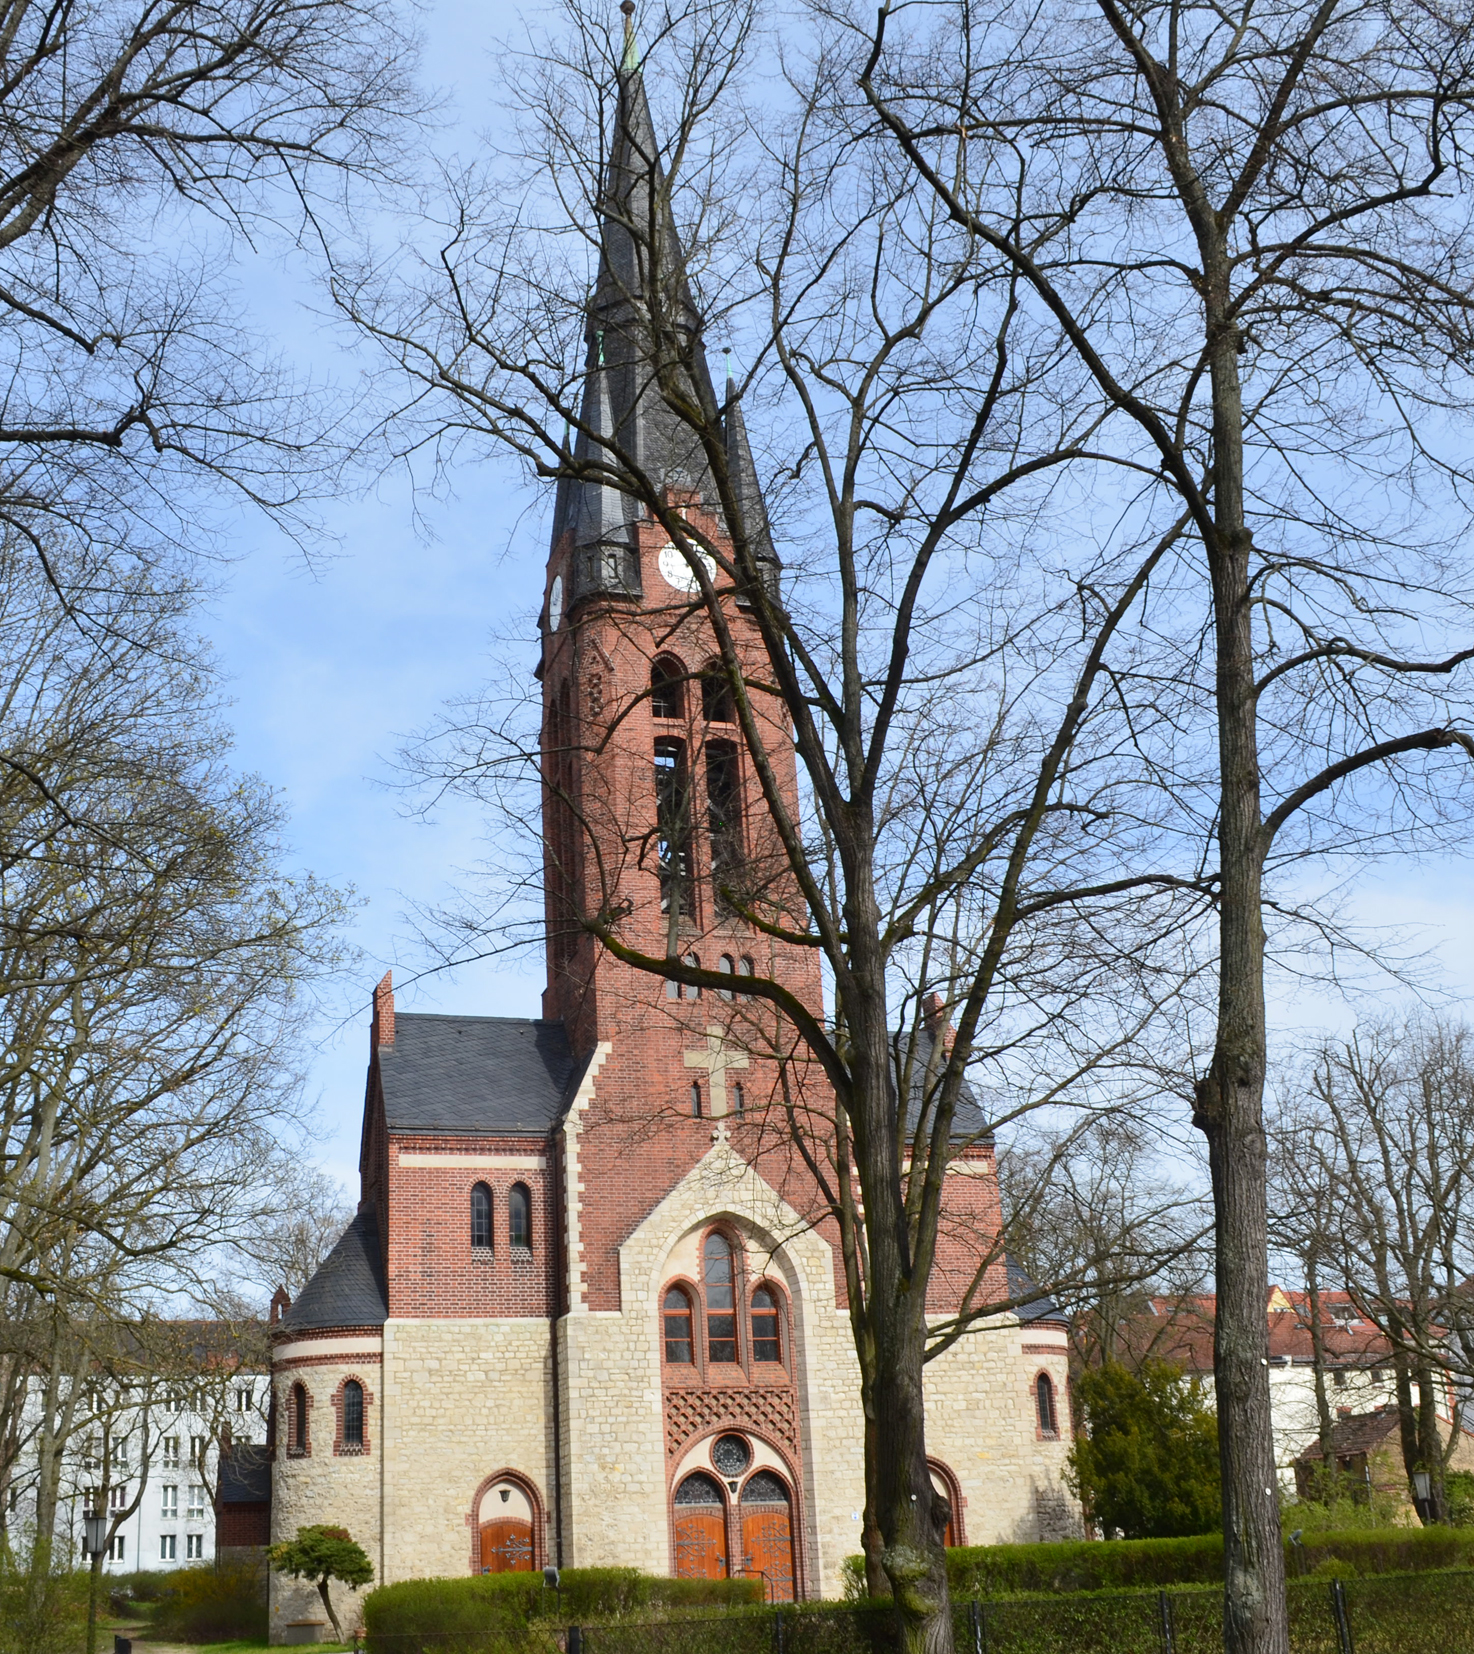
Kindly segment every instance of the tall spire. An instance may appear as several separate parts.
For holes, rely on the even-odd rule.
[[[656,484],[717,507],[716,491],[700,442],[688,425],[673,412],[658,387],[674,373],[685,380],[685,396],[709,409],[719,407],[701,342],[702,322],[691,291],[635,40],[633,0],[623,0],[624,48],[619,70],[616,112],[600,203],[600,259],[586,327],[587,350],[581,415],[590,432],[609,437]],[[571,532],[574,550],[568,607],[592,592],[640,596],[640,577],[633,524],[640,512],[632,499],[595,481],[561,482],[554,520],[553,549]],[[758,555],[777,564],[739,412],[724,425],[729,457],[743,515]],[[600,445],[581,433],[574,447],[575,459],[597,459]]]

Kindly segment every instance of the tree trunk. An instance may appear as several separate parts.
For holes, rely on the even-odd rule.
[[[325,1576],[317,1581],[317,1587],[332,1626],[335,1640],[341,1643],[344,1639],[339,1622],[331,1601],[329,1578]]]
[[[1318,1440],[1321,1457],[1321,1485],[1324,1497],[1328,1497],[1335,1484],[1336,1468],[1333,1440],[1333,1419],[1326,1386],[1326,1358],[1318,1272],[1318,1259],[1313,1251],[1307,1261],[1307,1293],[1309,1302],[1313,1379],[1318,1428]]]
[[[1267,1146],[1262,1114],[1266,1056],[1262,871],[1265,846],[1261,811],[1250,577],[1251,536],[1245,524],[1242,437],[1243,413],[1237,361],[1239,337],[1228,310],[1229,270],[1221,247],[1205,260],[1214,435],[1213,506],[1215,533],[1206,547],[1213,603],[1220,807],[1219,1003],[1215,1046],[1208,1074],[1197,1084],[1195,1122],[1207,1135],[1215,1210],[1216,1298],[1214,1347],[1225,1539],[1225,1648],[1228,1654],[1288,1654],[1289,1646],[1268,1380]]]

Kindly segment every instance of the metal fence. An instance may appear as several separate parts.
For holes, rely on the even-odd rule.
[[[682,1654],[896,1654],[893,1621],[888,1606],[816,1604],[635,1618],[564,1629],[536,1623],[524,1632],[372,1633],[366,1640],[366,1654]],[[1107,1592],[954,1603],[957,1654],[1220,1654],[1222,1647],[1222,1594],[1219,1588],[1193,1587],[1167,1590]],[[1474,1570],[1334,1580],[1292,1580],[1287,1588],[1293,1654],[1474,1654]]]

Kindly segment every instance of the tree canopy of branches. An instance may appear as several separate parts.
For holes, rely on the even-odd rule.
[[[1321,1277],[1348,1291],[1354,1306],[1391,1345],[1402,1456],[1411,1494],[1419,1470],[1430,1475],[1429,1521],[1448,1520],[1444,1470],[1463,1432],[1469,1379],[1474,1375],[1474,1328],[1468,1286],[1474,1267],[1468,1220],[1474,1193],[1474,1071],[1469,1030],[1458,1024],[1430,1020],[1367,1025],[1348,1040],[1324,1044],[1305,1078],[1304,1092],[1286,1097],[1274,1125],[1275,1227]]]
[[[1189,865],[1211,871],[1218,911],[1218,1007],[1211,1059],[1198,1077],[1194,1114],[1209,1143],[1216,1211],[1216,1392],[1221,1427],[1226,1553],[1226,1648],[1274,1654],[1288,1649],[1266,1376],[1265,985],[1267,927],[1307,898],[1316,858],[1438,842],[1468,811],[1467,590],[1448,555],[1466,524],[1470,287],[1467,162],[1474,27],[1465,14],[1358,0],[1223,6],[1064,4],[882,6],[874,16],[823,10],[859,53],[858,95],[955,224],[1002,262],[1023,306],[1068,361],[1054,380],[1100,456],[1097,484],[1131,537],[1183,529],[1153,576],[1168,647],[1154,664],[1156,705],[1172,735],[1153,755]]]
[[[401,120],[417,111],[409,77],[411,43],[388,0],[110,0],[42,6],[15,0],[0,31],[0,338],[0,525],[30,545],[80,618],[129,568],[167,566],[178,583],[219,528],[209,503],[224,494],[252,501],[290,529],[304,529],[342,451],[337,411],[249,336],[227,278],[231,237],[325,231],[351,180],[385,181],[402,146]]]

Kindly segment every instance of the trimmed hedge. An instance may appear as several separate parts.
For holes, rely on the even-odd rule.
[[[453,1650],[458,1638],[482,1648],[489,1634],[508,1648],[551,1649],[553,1625],[615,1619],[667,1609],[746,1606],[763,1601],[762,1578],[714,1580],[658,1578],[631,1568],[563,1569],[559,1591],[545,1588],[541,1574],[528,1572],[405,1581],[373,1590],[363,1601],[363,1616],[370,1654],[398,1654],[417,1637],[435,1639],[436,1649]]]
[[[956,1599],[991,1598],[1021,1593],[1061,1593],[1215,1583],[1222,1579],[1223,1545],[1221,1533],[1175,1539],[1086,1541],[952,1548],[947,1554],[950,1589]],[[1308,1536],[1299,1555],[1286,1539],[1287,1574],[1341,1572],[1350,1577],[1474,1567],[1474,1531],[1443,1527],[1346,1531]],[[845,1562],[846,1594],[853,1600],[863,1594],[863,1558],[851,1557]]]

